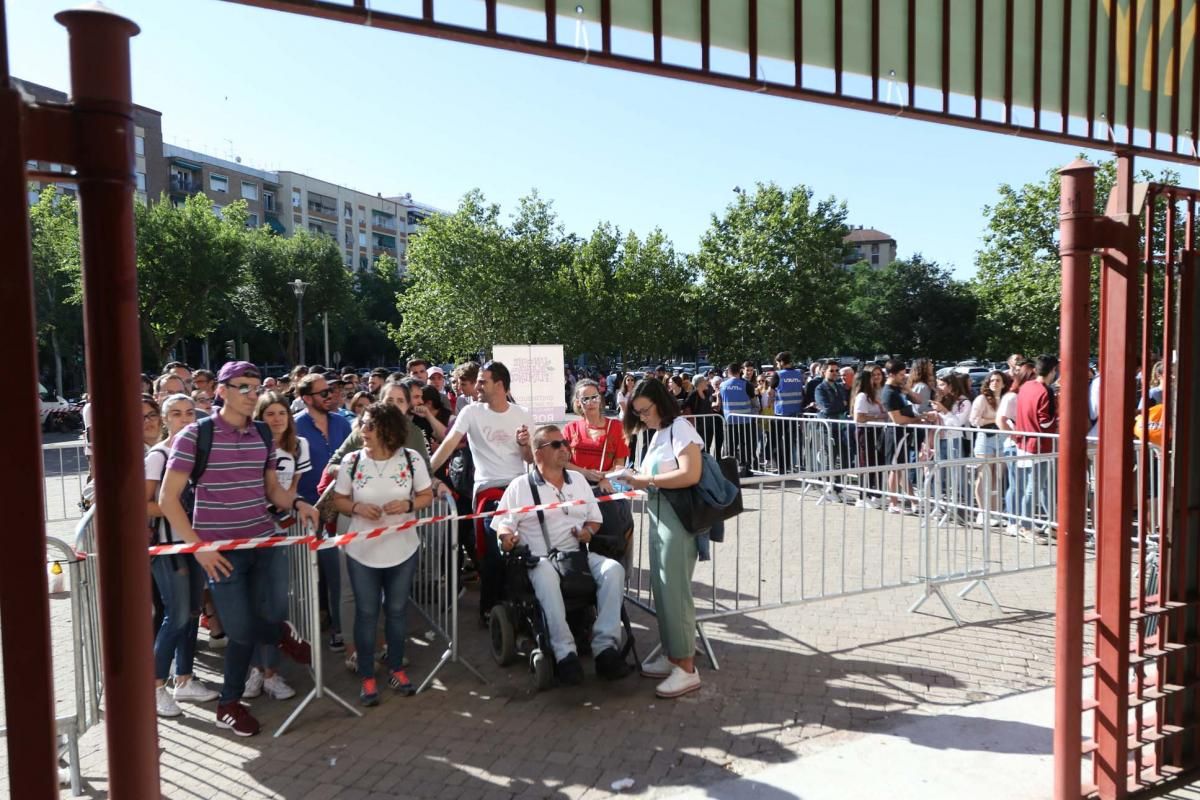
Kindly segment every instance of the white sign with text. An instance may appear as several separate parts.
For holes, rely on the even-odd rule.
[[[508,368],[511,376],[511,393],[515,402],[528,410],[535,422],[542,423],[562,420],[565,415],[565,375],[563,345],[495,345],[493,349],[493,359],[502,363]]]

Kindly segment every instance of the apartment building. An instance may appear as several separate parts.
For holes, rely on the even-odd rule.
[[[163,156],[162,116],[160,111],[134,104],[133,119],[135,127],[135,141],[137,198],[143,202],[156,198],[167,188],[167,176]],[[34,98],[37,102],[65,104],[69,99],[67,93],[28,81],[13,78],[15,85],[18,90]],[[70,172],[72,166],[32,160],[27,162],[27,169],[46,172]],[[49,183],[36,180],[31,180],[30,201],[35,202],[41,191]],[[60,190],[68,194],[74,194],[77,190],[76,184],[69,182],[55,182]]]
[[[275,173],[258,169],[168,143],[162,147],[168,181],[168,197],[173,204],[179,205],[189,196],[202,193],[209,198],[218,214],[227,205],[238,200],[247,202],[247,227],[269,226],[281,233],[289,232],[280,209],[281,190],[280,177]]]
[[[843,242],[851,248],[844,262],[848,266],[864,261],[876,268],[885,266],[897,259],[897,242],[890,235],[872,228],[865,228],[860,225],[843,238]]]
[[[372,195],[299,173],[279,171],[282,193],[289,207],[284,219],[288,234],[298,229],[335,238],[341,249],[345,265],[352,271],[367,269],[379,255],[387,254],[401,261],[407,238],[405,210],[400,204],[379,194]]]

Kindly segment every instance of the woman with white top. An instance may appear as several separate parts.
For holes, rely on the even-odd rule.
[[[633,374],[626,372],[618,389],[617,398],[618,411],[623,415],[627,413],[628,405],[636,384],[636,380]]]
[[[1003,440],[1001,453],[1006,459],[1004,501],[1004,510],[1007,522],[1006,533],[1013,535],[1018,535],[1017,517],[1019,513],[1023,487],[1018,486],[1018,470],[1015,457],[1019,454],[1013,435],[1006,435]],[[1011,388],[1000,398],[996,416],[997,426],[1000,431],[1012,432],[1016,430],[1015,420],[1017,411],[1018,391],[1024,379],[1026,372],[1022,369],[1016,371],[1011,377]]]
[[[955,372],[937,380],[937,396],[931,403],[934,410],[938,415],[940,424],[951,430],[938,429],[937,434],[937,460],[955,460],[963,457],[964,432],[959,429],[968,427],[971,407],[967,375]],[[947,525],[956,520],[963,521],[967,478],[963,467],[938,467],[936,475],[942,484],[940,493],[949,504],[943,508],[939,524]]]
[[[701,451],[703,440],[692,425],[680,414],[678,405],[661,382],[650,377],[639,382],[632,392],[623,421],[626,436],[632,438],[645,430],[655,431],[637,472],[628,474],[625,480],[634,488],[648,490],[650,573],[662,650],[641,664],[643,676],[662,679],[655,689],[658,697],[673,698],[698,690],[700,686],[700,676],[694,664],[695,636],[695,608],[691,588],[692,575],[698,558],[696,536],[684,528],[669,501],[661,495],[660,489],[683,489],[699,484],[702,472]]]
[[[204,574],[192,555],[170,555],[151,558],[151,571],[154,583],[163,601],[163,617],[154,640],[155,695],[157,715],[174,718],[182,713],[177,701],[208,702],[217,698],[218,692],[194,678],[192,673],[204,579]],[[176,435],[195,420],[193,401],[186,394],[173,394],[164,399],[161,413],[149,403],[143,406],[153,409],[153,426],[157,437],[161,416],[167,419],[167,437],[150,448],[145,458],[145,483],[147,508],[151,529],[151,543],[156,545],[182,543],[173,533],[158,504],[158,491]],[[165,686],[173,659],[176,673],[173,693]],[[148,410],[145,414],[147,431],[151,424]]]
[[[876,364],[868,364],[855,376],[853,389],[854,395],[853,412],[857,430],[859,467],[876,468],[890,462],[890,454],[885,452],[885,428],[870,423],[887,422],[891,417],[884,409],[880,400],[880,394],[883,384],[883,373]],[[867,491],[861,493],[856,505],[874,508],[879,508],[879,501],[867,493],[876,494],[882,489],[882,474],[877,471],[865,474],[862,484]]]
[[[969,416],[970,424],[980,429],[975,438],[973,453],[975,457],[984,461],[984,465],[978,469],[975,485],[975,495],[980,511],[976,521],[980,526],[985,522],[984,507],[999,512],[999,499],[1002,495],[1002,472],[997,465],[988,463],[1000,455],[1001,445],[997,422],[997,414],[1002,400],[1010,384],[1010,377],[1004,372],[996,369],[987,375],[981,387],[980,393],[973,402]],[[997,526],[1003,524],[1001,515],[997,513],[990,517],[990,525]]]
[[[364,409],[359,426],[365,446],[359,451],[347,454],[341,462],[334,490],[336,510],[351,517],[350,529],[358,531],[398,525],[415,518],[415,511],[429,507],[433,501],[432,482],[422,454],[403,446],[411,427],[408,418],[395,404],[375,403]],[[367,539],[358,539],[345,546],[347,570],[355,597],[354,636],[357,654],[373,654],[382,595],[387,656],[388,684],[394,690],[408,697],[416,692],[403,667],[405,649],[407,604],[417,564],[419,538],[415,528]],[[373,659],[360,656],[356,662],[361,683],[360,702],[371,707],[379,702]]]
[[[300,475],[311,470],[308,440],[296,433],[293,416],[287,398],[275,392],[268,392],[259,397],[253,416],[253,420],[265,422],[270,429],[275,450],[277,480],[282,489],[291,489],[299,479]],[[264,692],[273,699],[284,700],[293,697],[295,692],[278,672],[279,652],[277,647],[261,645],[251,658],[251,668],[246,680],[243,698],[250,699],[258,697]],[[272,579],[259,584],[265,593],[259,602],[273,609],[271,619],[284,619],[287,615],[288,561],[282,558],[274,560]],[[275,535],[297,534],[291,524],[284,526],[277,518]]]

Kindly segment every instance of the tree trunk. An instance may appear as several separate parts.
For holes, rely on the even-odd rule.
[[[60,397],[64,396],[63,389],[63,373],[62,358],[57,337],[57,331],[53,328],[50,329],[50,339],[54,360],[56,393]]]

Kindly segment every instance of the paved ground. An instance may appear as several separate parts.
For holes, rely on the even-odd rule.
[[[184,717],[160,724],[162,786],[164,797],[414,798],[606,797],[622,778],[635,781],[624,793],[661,798],[702,787],[713,797],[731,778],[762,775],[764,782],[823,753],[838,753],[883,731],[930,730],[932,716],[949,713],[970,716],[974,705],[1046,688],[1052,683],[1053,571],[1044,570],[996,578],[991,584],[1004,608],[998,615],[982,595],[953,603],[967,624],[957,628],[936,600],[914,615],[905,610],[918,592],[913,586],[711,621],[706,626],[723,668],[715,673],[702,661],[703,691],[675,702],[655,699],[652,682],[633,676],[615,685],[589,680],[583,687],[535,693],[523,667],[500,669],[491,661],[486,636],[472,623],[462,626],[463,656],[482,669],[489,683],[483,686],[462,667],[447,666],[432,689],[415,698],[385,697],[382,705],[356,720],[326,700],[308,709],[294,729],[277,740],[265,733],[251,740],[237,740],[212,726],[213,706],[188,706]],[[717,563],[697,570],[697,586],[722,604],[771,598],[776,586],[791,600],[800,575],[814,575],[813,552],[821,552],[827,581],[806,584],[805,597],[818,585],[828,592],[858,585],[828,582],[829,560],[847,554],[855,564],[880,551],[885,568],[911,559],[878,544],[896,544],[914,522],[859,508],[832,527],[810,498],[755,502],[741,534],[717,550]],[[104,732],[97,727],[84,736],[82,761],[87,797],[106,798]],[[54,599],[57,685],[70,686],[68,600]],[[415,677],[425,675],[442,651],[415,627],[410,653]],[[750,531],[778,531],[762,538],[764,552],[793,565],[790,572],[758,573]],[[297,701],[255,700],[252,706],[268,731],[275,730]],[[352,699],[356,682],[332,654],[326,659],[331,688]],[[656,638],[654,618],[639,611],[633,615],[642,651]],[[203,678],[215,681],[221,656],[201,646],[198,669]],[[311,685],[305,670],[291,669],[288,677],[301,693]],[[1009,729],[1036,738],[1043,723],[1019,722]],[[991,740],[964,741],[959,750],[994,750]],[[463,601],[464,619],[471,619],[477,596],[470,590]],[[0,764],[0,797],[9,792],[6,764]],[[788,509],[787,502],[803,509],[803,524]],[[867,750],[863,765],[877,761],[878,750]],[[824,536],[825,550],[813,551],[815,536]],[[752,593],[748,584],[765,581],[766,588]],[[841,796],[862,796],[850,784]],[[803,786],[794,786],[795,796],[807,797]],[[807,543],[802,560],[794,549]]]

